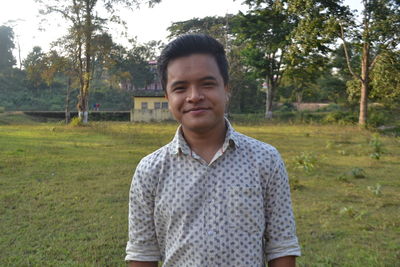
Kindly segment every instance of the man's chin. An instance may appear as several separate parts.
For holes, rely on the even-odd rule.
[[[217,127],[218,127],[219,122],[213,121],[212,122],[207,120],[208,119],[202,120],[196,120],[192,119],[194,120],[190,120],[186,121],[184,119],[181,123],[183,128],[190,131],[199,133],[203,133],[208,132]],[[223,121],[220,123],[224,123]]]

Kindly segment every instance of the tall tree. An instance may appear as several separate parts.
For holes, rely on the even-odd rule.
[[[368,114],[368,98],[370,91],[371,73],[380,57],[385,53],[392,51],[398,51],[400,43],[400,1],[396,0],[362,0],[363,8],[361,15],[361,22],[350,23],[347,21],[341,21],[341,36],[349,70],[353,77],[361,84],[360,89],[360,97],[359,124],[364,126],[367,122]],[[347,43],[349,38],[354,45],[358,46],[361,52],[360,68],[357,72],[350,64],[351,59],[348,52]]]
[[[15,47],[14,40],[14,33],[12,28],[7,26],[0,26],[0,71],[9,70],[15,65],[16,61],[12,53],[12,51]]]
[[[387,51],[381,54],[371,74],[371,84],[372,86],[371,97],[381,102],[390,108],[395,107],[400,107],[400,51],[395,52],[393,51]]]
[[[29,89],[34,92],[38,92],[41,88],[42,89],[46,87],[46,83],[42,76],[46,71],[47,66],[46,61],[46,55],[39,46],[35,46],[32,50],[27,56],[23,63],[27,78],[28,84]]]
[[[115,22],[124,24],[118,15],[116,15],[117,7],[122,6],[129,8],[138,7],[143,1],[150,5],[150,6],[162,0],[148,0],[146,1],[136,0],[68,0],[35,0],[45,6],[41,13],[45,15],[52,13],[60,14],[69,24],[69,36],[73,43],[73,56],[76,60],[76,71],[78,75],[80,87],[77,107],[79,112],[79,116],[85,124],[88,119],[88,113],[89,107],[88,102],[91,79],[92,79],[93,57],[95,51],[94,42],[94,36],[105,31],[105,24],[109,22]],[[109,18],[103,18],[98,15],[96,8],[101,1],[106,11],[110,14]]]
[[[294,1],[284,0],[280,1],[266,0],[246,0],[245,3],[249,5],[250,9],[247,14],[241,14],[238,21],[238,26],[236,30],[240,39],[247,43],[247,47],[243,50],[247,63],[254,69],[257,74],[259,79],[264,79],[267,87],[265,117],[272,118],[272,102],[274,98],[282,77],[288,66],[296,64],[295,57],[300,55],[307,57],[313,54],[327,53],[329,50],[329,46],[334,40],[334,34],[337,27],[336,16],[346,16],[346,8],[340,6],[340,0],[310,0]]]
[[[113,66],[110,70],[111,77],[114,82],[121,84],[124,89],[129,91],[144,87],[155,82],[155,73],[149,64],[149,62],[155,60],[158,52],[158,48],[162,45],[160,41],[153,41],[143,44],[139,44],[136,39],[130,39],[130,50],[120,46],[115,46],[111,54],[113,62]]]

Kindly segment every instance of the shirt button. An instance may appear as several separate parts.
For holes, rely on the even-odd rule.
[[[208,230],[208,235],[211,236],[214,234],[214,231],[210,230],[209,232]]]

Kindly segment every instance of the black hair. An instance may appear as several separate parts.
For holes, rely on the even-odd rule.
[[[167,77],[167,70],[169,62],[174,59],[187,56],[194,54],[208,54],[214,57],[216,61],[218,68],[223,79],[224,85],[227,85],[229,81],[228,64],[224,48],[222,44],[212,37],[204,34],[186,34],[180,36],[171,42],[162,50],[161,54],[158,59],[158,71],[162,87],[166,93]]]

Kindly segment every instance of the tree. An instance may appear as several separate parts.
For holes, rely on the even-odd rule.
[[[349,70],[353,77],[360,85],[360,93],[359,124],[364,126],[367,122],[368,114],[368,97],[371,90],[371,73],[379,60],[384,55],[393,51],[398,51],[400,42],[400,2],[396,0],[383,0],[379,1],[371,0],[363,0],[363,10],[361,14],[362,19],[360,23],[350,23],[347,21],[341,21],[341,36]],[[351,59],[348,51],[347,40],[351,39],[352,44],[357,46],[361,52],[360,67],[358,73],[350,64]]]
[[[29,89],[36,92],[46,87],[46,83],[43,78],[42,74],[46,72],[46,56],[41,47],[35,46],[32,50],[27,56],[23,64],[26,72]]]
[[[236,31],[240,39],[246,42],[247,46],[243,51],[247,64],[252,67],[257,74],[258,78],[264,80],[267,87],[265,117],[272,118],[272,102],[275,96],[283,75],[288,67],[297,63],[296,56],[308,57],[311,55],[325,54],[330,50],[329,46],[334,40],[334,34],[337,27],[336,16],[346,16],[346,9],[338,4],[342,1],[327,0],[329,1],[308,0],[300,1],[245,0],[251,10],[246,14],[240,14]]]
[[[375,99],[381,102],[390,108],[391,107],[400,107],[400,52],[386,51],[381,54],[371,74],[371,84],[372,88],[370,96]]]
[[[75,68],[79,79],[79,94],[77,108],[79,112],[79,116],[85,124],[88,119],[88,111],[89,109],[88,102],[90,86],[93,72],[93,58],[96,48],[94,45],[94,36],[105,31],[105,24],[109,22],[115,22],[124,24],[122,20],[116,14],[116,7],[119,5],[129,8],[137,7],[142,1],[140,0],[105,0],[101,1],[95,0],[35,0],[45,6],[41,13],[45,15],[52,13],[60,14],[69,24],[69,30],[68,37],[71,38],[71,48],[72,55],[76,64]],[[99,2],[102,2],[105,9],[111,16],[107,19],[99,17],[96,8]],[[147,2],[150,6],[162,0],[148,0]]]
[[[153,41],[143,44],[137,43],[136,39],[130,39],[130,49],[128,50],[120,46],[116,46],[111,54],[112,59],[114,62],[114,66],[110,69],[110,73],[115,81],[121,84],[124,89],[131,91],[139,88],[143,88],[152,83],[154,83],[155,75],[154,69],[150,68],[149,62],[155,60],[157,52],[162,45],[160,41]]]
[[[16,61],[12,53],[12,51],[15,47],[14,40],[14,33],[12,28],[7,26],[0,26],[0,71],[2,72],[6,70],[10,70],[15,65]]]

